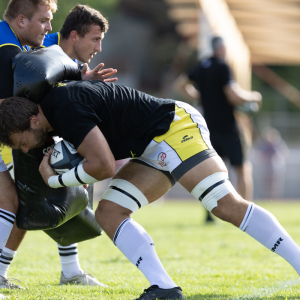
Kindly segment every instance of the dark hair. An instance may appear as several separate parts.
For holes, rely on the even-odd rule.
[[[219,36],[214,36],[216,37],[213,37],[211,41],[211,45],[213,50],[214,51],[218,50],[222,44],[224,44],[223,38]]]
[[[36,116],[38,115],[39,111],[37,104],[25,98],[17,97],[11,97],[4,99],[0,106],[0,145],[5,145],[12,146],[12,142],[9,136],[13,133],[21,133],[31,129],[30,121],[31,117],[35,115]]]
[[[13,20],[17,18],[20,14],[23,14],[27,19],[31,20],[31,19],[37,10],[38,9],[38,5],[47,5],[51,11],[52,12],[54,13],[57,9],[57,0],[10,0],[5,11],[3,16],[4,20]]]
[[[60,31],[61,36],[65,39],[69,38],[71,31],[76,30],[79,35],[83,37],[87,33],[90,31],[90,26],[94,25],[98,25],[100,27],[101,31],[105,33],[108,29],[108,21],[104,18],[100,12],[92,8],[87,5],[77,5],[71,10],[66,19]]]

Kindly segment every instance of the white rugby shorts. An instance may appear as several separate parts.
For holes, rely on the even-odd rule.
[[[209,131],[203,117],[195,108],[184,102],[176,101],[175,110],[175,115],[168,131],[163,135],[155,137],[146,148],[144,152],[140,157],[134,158],[131,160],[133,161],[148,165],[166,173],[170,173],[173,178],[177,181],[188,171],[201,162],[212,156],[217,155],[211,144],[209,136]]]

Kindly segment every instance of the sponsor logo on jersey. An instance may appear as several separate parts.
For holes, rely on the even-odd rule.
[[[144,259],[141,257],[139,257],[138,262],[137,260],[136,266],[139,267],[140,262]]]
[[[272,249],[270,250],[273,252],[275,252],[276,248],[279,246],[281,241],[282,241],[284,240],[280,237],[274,245]]]
[[[136,154],[135,154],[131,151],[130,150],[132,158],[135,158]]]
[[[158,164],[162,167],[166,166],[165,159],[167,158],[167,154],[163,152],[162,152],[160,153],[159,154],[157,160],[158,160]]]
[[[59,82],[55,84],[55,88],[56,87],[66,86],[66,84],[61,82]]]
[[[191,139],[193,139],[193,136],[189,137],[187,136],[189,135],[185,135],[182,139],[181,143],[185,142]]]

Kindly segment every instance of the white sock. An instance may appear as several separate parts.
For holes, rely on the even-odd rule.
[[[0,275],[6,278],[7,276],[7,272],[9,268],[11,263],[17,252],[18,251],[14,251],[5,247],[4,247],[0,256]]]
[[[300,248],[293,240],[283,227],[280,224],[273,214],[269,212],[261,207],[258,206],[253,203],[250,203],[244,218],[240,226],[240,230],[244,231],[263,245],[272,251],[276,253],[285,259],[289,263],[290,263],[295,270],[300,276]]]
[[[132,219],[128,218],[121,223],[116,232],[113,241],[123,254],[135,265],[136,265],[149,281],[151,286],[153,285],[157,285],[161,288],[167,289],[175,287],[176,285],[167,273],[159,259],[155,250],[154,244],[152,239],[142,226],[140,225]]]
[[[0,252],[4,249],[5,246],[12,229],[15,221],[16,215],[9,211],[2,209],[0,209]]]
[[[79,244],[75,243],[77,244],[73,244],[66,246],[62,246],[58,244],[58,247],[61,264],[62,270],[64,277],[68,279],[78,275],[83,274],[83,271],[80,266],[79,262],[77,246]]]

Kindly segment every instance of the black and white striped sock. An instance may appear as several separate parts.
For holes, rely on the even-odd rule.
[[[14,251],[5,247],[4,247],[0,256],[0,275],[6,278],[7,276],[7,272],[11,264],[11,263],[17,252],[18,251]]]
[[[77,248],[78,244],[76,243],[77,244],[73,244],[66,246],[62,246],[58,244],[58,247],[60,258],[62,269],[63,274],[65,278],[71,278],[78,275],[83,274],[83,271],[80,266],[79,261],[78,254],[78,250]]]
[[[12,229],[15,221],[16,215],[13,213],[9,211],[2,209],[0,209],[0,248],[2,253],[2,248],[3,250],[5,246]]]

